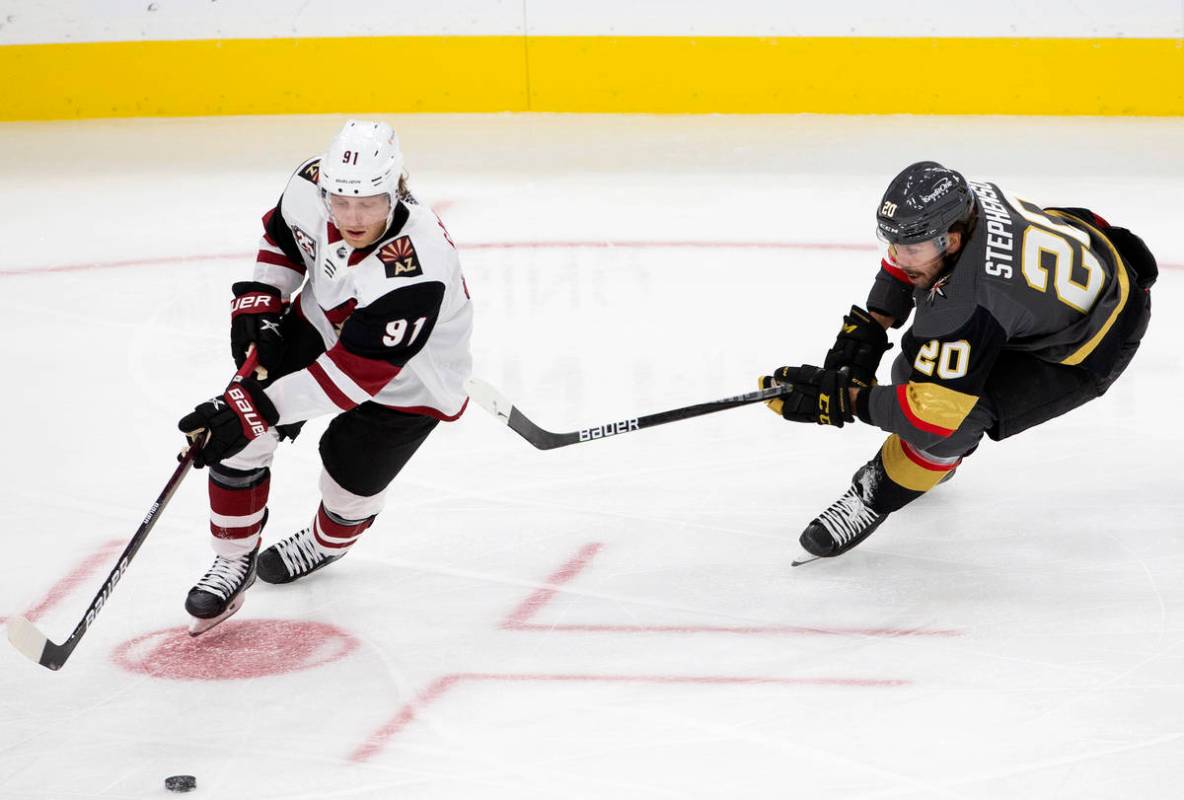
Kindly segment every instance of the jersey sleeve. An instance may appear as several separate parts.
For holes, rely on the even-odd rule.
[[[899,328],[906,322],[914,307],[914,286],[902,270],[882,260],[880,270],[877,274],[867,300],[866,306],[868,310],[893,318],[893,328]]]
[[[357,308],[343,324],[338,341],[306,368],[278,380],[266,390],[279,413],[281,425],[351,409],[371,399],[397,376],[404,365],[420,352],[431,336],[443,303],[445,287],[440,281],[422,281],[389,292],[366,306]]]
[[[895,433],[917,447],[925,449],[949,437],[962,423],[983,394],[987,378],[1007,339],[1004,329],[986,308],[977,306],[962,324],[947,332],[931,335],[910,330],[902,338],[902,350],[913,366],[907,382],[874,387],[861,391],[856,402],[856,412],[861,419],[890,433]]]
[[[259,243],[253,279],[279,288],[285,303],[303,283],[306,270],[301,253],[294,236],[283,215],[283,198],[281,197],[276,206],[262,217],[264,231]]]

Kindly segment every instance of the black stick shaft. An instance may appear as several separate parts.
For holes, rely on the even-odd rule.
[[[123,552],[101,588],[92,601],[85,614],[67,640],[61,646],[47,640],[39,662],[51,670],[60,669],[83,637],[106,602],[143,543],[186,476],[199,449],[191,445],[181,458],[177,467]]]
[[[97,615],[108,601],[116,585],[123,576],[138,551],[190,470],[194,459],[201,448],[194,441],[178,459],[179,463],[160,494],[152,505],[84,615],[66,641],[59,645],[46,638],[38,662],[51,670],[59,670],[65,663],[95,620]],[[252,346],[243,365],[231,382],[239,381],[254,371],[257,364],[256,355]]]
[[[545,450],[616,436],[659,425],[691,418],[754,403],[767,401],[784,395],[792,391],[792,386],[787,384],[735,396],[594,426],[573,432],[559,433],[543,430],[515,407],[511,408],[507,420],[508,426],[537,448]]]

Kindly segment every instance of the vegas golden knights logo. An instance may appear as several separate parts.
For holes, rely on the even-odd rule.
[[[423,274],[413,245],[408,236],[402,236],[383,246],[378,253],[378,257],[384,264],[387,277],[391,278],[419,276]]]

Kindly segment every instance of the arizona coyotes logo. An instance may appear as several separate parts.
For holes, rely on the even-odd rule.
[[[413,245],[408,236],[402,236],[383,246],[378,253],[378,258],[384,263],[386,274],[389,278],[418,276],[423,274]]]
[[[303,178],[315,184],[318,182],[319,176],[319,159],[318,159],[311,162],[297,173]]]

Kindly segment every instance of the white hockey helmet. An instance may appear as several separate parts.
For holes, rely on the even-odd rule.
[[[337,135],[320,161],[318,182],[324,199],[330,194],[346,196],[371,196],[385,193],[389,195],[393,209],[397,196],[397,187],[403,171],[404,161],[397,136],[391,126],[382,122],[349,120]]]

